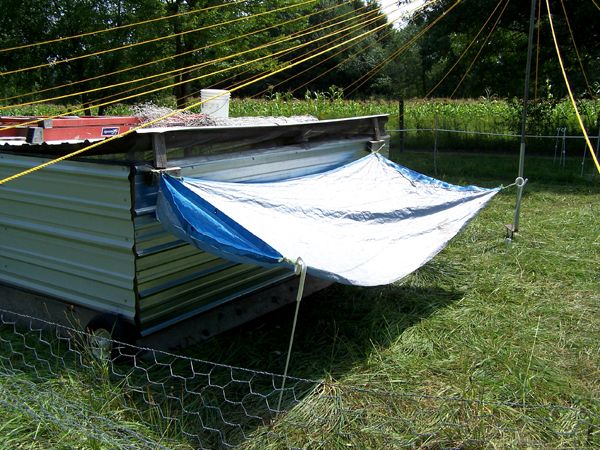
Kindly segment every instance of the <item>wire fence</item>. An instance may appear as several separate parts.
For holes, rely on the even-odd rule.
[[[0,418],[6,418],[0,426],[0,435],[7,436],[12,422],[29,420],[36,425],[35,437],[42,447],[53,447],[52,443],[88,448],[333,448],[359,447],[364,448],[480,448],[492,446],[592,448],[600,445],[600,414],[597,402],[574,406],[540,405],[414,394],[339,383],[288,377],[283,390],[281,375],[219,364],[151,349],[119,344],[114,358],[99,358],[90,336],[80,331],[0,309]]]
[[[440,127],[430,127],[426,128],[414,128],[392,129],[387,130],[391,137],[391,145],[398,153],[407,149],[411,150],[432,151],[433,159],[434,173],[437,174],[439,152],[453,153],[463,151],[481,153],[501,153],[516,154],[519,150],[520,135],[515,133],[452,129]],[[538,135],[530,134],[526,135],[527,143],[527,154],[550,157],[553,167],[565,172],[565,169],[582,177],[588,173],[593,176],[598,176],[593,160],[583,135],[567,135],[567,127],[557,127],[555,135]],[[595,159],[600,159],[600,129],[597,135],[590,134],[590,139],[594,148]]]

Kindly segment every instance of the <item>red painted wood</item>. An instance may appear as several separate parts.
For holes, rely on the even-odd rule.
[[[43,141],[61,141],[95,139],[102,139],[123,133],[141,124],[141,119],[131,116],[102,116],[64,117],[51,119],[42,116],[34,117],[24,117],[0,116],[0,137],[27,136],[28,129],[36,127],[43,127]],[[16,124],[17,128],[2,129],[2,127],[14,127]],[[37,123],[32,124],[33,120]]]

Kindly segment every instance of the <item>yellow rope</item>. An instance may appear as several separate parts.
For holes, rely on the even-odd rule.
[[[45,45],[52,43],[60,42],[68,40],[120,30],[155,22],[174,18],[182,16],[196,14],[215,9],[219,9],[223,7],[230,6],[245,2],[247,0],[235,0],[230,2],[212,6],[174,14],[123,25],[79,34],[70,36],[53,39],[39,42],[0,49],[0,53],[5,52]]]
[[[584,136],[588,148],[598,171],[600,174],[600,164],[594,152],[594,150],[577,107],[563,62],[555,32],[549,0],[545,0],[546,6],[548,13],[551,30],[555,48],[565,83],[568,91],[569,97],[577,117],[578,122]]]
[[[224,69],[187,80],[172,84],[168,86],[159,88],[158,90],[168,88],[211,76],[254,63],[263,60],[282,55],[310,45],[315,42],[335,36],[341,33],[359,28],[377,21],[379,17],[374,17],[332,32],[326,35],[318,37],[311,42],[306,42],[292,47],[288,49],[284,49],[268,55],[249,61],[244,62],[232,67]],[[203,67],[254,51],[311,34],[317,31],[322,31],[349,21],[354,21],[360,18],[374,13],[374,11],[368,11],[357,16],[347,19],[339,21],[325,27],[320,27],[321,24],[317,25],[317,29],[310,29],[300,32],[295,35],[291,35],[281,39],[258,47],[204,63],[199,64],[187,69],[183,73],[191,72]],[[156,92],[157,89],[116,100],[118,101],[145,94]],[[171,77],[169,77],[150,84],[155,84]],[[69,114],[73,114],[72,110]],[[330,45],[330,42],[325,45]],[[74,112],[79,112],[79,109]],[[93,105],[96,107],[100,105]]]
[[[306,82],[298,86],[291,90],[292,93],[298,91],[307,85],[315,81],[331,72],[347,62],[351,61],[390,35],[394,31],[391,29],[382,36],[376,39],[375,41],[344,59],[335,65],[324,71],[321,71],[315,76]],[[307,68],[276,84],[272,87],[276,87],[293,79],[315,68],[314,67],[307,67]],[[322,64],[327,61],[335,57],[348,49],[343,48],[319,62],[318,64]],[[392,25],[411,13],[407,13],[401,15],[389,23]],[[257,97],[265,93],[268,90],[266,89],[253,96]],[[357,45],[362,41],[357,41],[352,44],[351,47]],[[425,9],[426,5],[425,4],[420,7],[421,11]]]
[[[95,80],[122,73],[159,63],[165,61],[175,59],[192,53],[201,51],[233,41],[245,37],[260,33],[292,23],[343,6],[354,0],[347,0],[342,3],[298,17],[254,31],[243,36],[237,36],[180,53],[122,69],[81,80],[76,81],[57,86],[31,92],[1,99],[0,102],[34,95]],[[24,102],[24,103],[0,106],[1,110],[25,106],[33,104],[35,102]],[[46,98],[37,102],[51,101],[54,98]],[[342,17],[350,13],[346,13],[337,17]],[[80,92],[72,95],[80,95]]]
[[[214,72],[178,82],[140,93],[123,97],[113,101],[90,105],[92,107],[99,107],[122,101],[131,99],[141,95],[149,94],[201,79],[259,61],[273,57],[289,50],[294,50],[311,44],[311,42],[307,42],[298,45],[289,49],[282,50],[269,55],[258,58],[248,62],[244,62],[234,66]],[[276,44],[279,44],[311,33],[315,31],[308,31],[296,36],[287,36],[279,40],[268,43],[252,49],[247,50],[206,62],[197,64],[190,67],[194,70],[213,64],[220,62]],[[335,31],[327,35],[316,38],[313,42],[333,36],[341,32],[364,25],[362,22],[343,29]],[[38,118],[30,121],[0,128],[0,131],[38,123]],[[143,78],[136,81],[141,81],[176,72],[180,72],[190,68],[172,70],[164,73]],[[55,118],[67,115],[72,115],[79,112],[85,111],[85,107],[63,113],[47,118]],[[355,19],[352,18],[318,29],[321,30]],[[104,89],[105,88],[96,88],[83,93],[88,93]],[[141,88],[140,86],[136,87],[125,92],[128,92]],[[112,86],[128,84],[126,81]],[[154,84],[166,80],[164,79],[149,84]],[[121,95],[122,92],[114,95]]]
[[[566,22],[577,58],[580,67],[589,93],[593,98],[594,96],[593,89],[592,89],[584,67],[580,53],[575,40],[573,31],[570,22],[566,8],[563,0],[560,1],[565,18]]]
[[[412,38],[406,43],[367,73],[356,80],[346,87],[348,94],[352,93],[355,91],[370,79],[384,67],[410,47],[422,36],[426,33],[456,7],[463,0],[456,0],[452,5],[439,16],[421,30]],[[438,0],[432,0],[429,4],[436,2]],[[348,89],[353,86],[355,86],[352,89]]]
[[[497,19],[489,32],[479,50],[473,59],[471,63],[459,81],[459,82],[449,97],[451,98],[454,96],[464,81],[482,52],[490,38],[496,29],[506,9],[510,2],[510,0],[507,0]]]
[[[253,49],[244,51],[234,55],[229,55],[221,60],[213,60],[206,63],[203,63],[198,66],[192,66],[183,69],[176,75],[183,75],[197,70],[205,66],[243,54],[258,50],[272,45],[284,42],[308,35],[314,32],[322,31],[333,26],[337,26],[346,22],[359,19],[373,13],[373,11],[368,11],[359,15],[343,20],[338,20],[344,17],[366,8],[366,5],[358,9],[340,15],[326,21],[320,23],[301,31],[296,32],[282,39],[257,47]],[[172,77],[167,77],[154,82],[125,91],[126,92],[162,82]],[[295,48],[279,53],[279,56],[292,52]],[[348,1],[333,7],[336,8],[353,0]],[[335,22],[331,25],[325,26],[322,25],[333,22]],[[241,73],[251,71],[250,67]],[[227,79],[241,75],[238,73]],[[326,10],[321,10],[313,14],[321,13]],[[182,98],[184,99],[194,95],[191,94]],[[336,32],[328,34],[332,36],[338,33]],[[125,92],[123,92],[115,95],[119,95]],[[111,96],[104,98],[110,98]]]
[[[319,74],[308,81],[298,86],[291,90],[292,93],[296,92],[311,83],[326,75],[343,64],[355,58],[364,51],[373,46],[378,42],[392,33],[391,29],[382,37],[358,52],[347,58],[330,68],[324,71],[320,71]],[[273,88],[277,87],[315,68],[316,65],[307,68],[301,71],[274,85]],[[333,54],[320,61],[317,65],[323,64],[323,63],[348,50],[347,48],[342,48]],[[266,89],[254,95],[253,97],[259,97],[269,90]],[[363,41],[358,41],[353,43],[350,47],[353,47]]]
[[[593,4],[595,5],[598,10],[600,10],[600,6],[599,6],[597,2],[596,4],[596,0],[592,0]]]
[[[271,54],[249,61],[243,62],[228,68],[223,69],[186,80],[181,81],[140,93],[131,95],[108,102],[90,105],[92,107],[102,107],[120,101],[128,100],[139,96],[153,93],[186,83],[198,80],[251,64],[255,62],[274,57],[291,50],[295,50],[309,45],[313,42],[325,39],[347,30],[359,27],[364,23],[359,23],[317,38],[312,41],[299,44],[288,49],[281,50]],[[34,120],[16,125],[7,126],[0,129],[5,130],[35,124],[40,120],[35,119]],[[47,117],[50,119],[82,112],[86,108],[81,108],[73,110],[58,115]],[[204,66],[230,58],[239,55],[235,54],[205,63],[199,64]],[[293,39],[288,36],[274,43],[280,43],[283,41]],[[246,53],[254,50],[247,50],[239,53]],[[311,34],[313,31],[300,34]],[[263,45],[266,46],[274,44],[272,43]],[[334,25],[331,25],[324,28],[328,28]],[[343,22],[349,21],[345,19]]]
[[[314,68],[321,65],[335,56],[343,52],[348,50],[348,48],[343,48],[333,54],[319,61],[314,65],[299,72],[296,72],[291,76],[251,96],[252,98],[256,98],[277,87],[284,83],[288,82],[293,79]],[[330,45],[347,38],[347,35],[340,35],[335,40],[323,44],[316,48],[311,50],[309,54],[315,53]],[[305,54],[291,59],[289,62],[293,62],[306,56]],[[324,72],[320,72],[321,75],[326,75],[331,69]],[[294,89],[290,92],[294,92],[303,86]],[[358,42],[354,42],[350,47],[354,46]]]
[[[368,7],[366,4],[361,7],[343,14],[314,26],[308,29],[313,29],[319,26],[336,20],[347,15],[353,14]],[[252,70],[252,66],[243,71],[234,74],[223,80],[219,81],[217,85],[221,85]],[[308,68],[298,73],[298,72],[294,75],[272,86],[274,87],[278,86],[284,82],[293,79],[299,74],[304,73]],[[331,43],[325,43],[316,48],[309,51],[308,54],[312,54],[322,49]],[[334,43],[347,37],[344,34],[331,41]],[[300,55],[291,59],[291,62],[307,56],[308,55]],[[329,60],[332,56],[330,56],[323,60],[319,61],[316,65],[322,64],[325,61]],[[268,70],[260,73],[261,74],[256,74],[251,77],[257,77],[269,72]],[[252,96],[255,97],[268,91],[269,87],[260,93]],[[192,93],[182,98],[191,98],[196,94]],[[285,52],[282,56],[293,52],[293,49]],[[345,50],[343,49],[336,52],[334,56]],[[375,13],[375,11],[371,11],[368,13]],[[190,101],[186,104],[192,103]],[[298,34],[299,32],[293,33]]]
[[[69,58],[62,59],[51,63],[46,63],[38,65],[4,72],[0,72],[0,76],[24,72],[36,69],[53,66],[87,58],[101,55],[125,49],[173,38],[179,36],[206,30],[227,25],[252,18],[272,14],[273,12],[286,10],[312,3],[318,0],[306,0],[300,3],[280,8],[276,10],[269,10],[252,15],[244,16],[218,23],[194,29],[155,38],[139,42],[128,44],[121,46]]]
[[[133,128],[123,133],[89,145],[83,148],[26,170],[0,180],[0,185],[4,184],[35,172],[49,166],[73,157],[117,139],[124,137],[140,129],[145,128],[174,115],[178,113],[201,105],[217,97],[216,96],[206,100],[197,102],[180,110],[176,110],[161,117]],[[229,92],[234,92],[262,80],[274,75],[290,69],[298,65],[313,59],[363,37],[374,33],[386,26],[388,23],[378,26],[359,35],[351,38],[343,42],[330,47],[327,49],[296,62],[288,64],[285,64],[281,67],[267,74],[232,88]]]
[[[460,62],[462,59],[474,44],[480,35],[493,17],[500,6],[502,2],[499,1],[482,26],[478,32],[474,37],[469,44],[463,51],[459,57],[455,62],[434,87],[429,90],[429,92],[424,96],[427,98],[439,87],[452,72]]]
[[[341,61],[327,70],[323,71],[308,81],[299,86],[295,87],[291,92],[296,92],[311,83],[326,75],[337,68],[346,63],[353,60],[358,56],[368,49],[372,47],[390,35],[393,31],[391,28],[389,31],[364,48]],[[392,25],[410,14],[417,14],[425,10],[427,6],[440,0],[433,0],[424,4],[412,11],[404,13],[391,22]],[[299,72],[277,84],[273,86],[276,87],[314,68],[315,67],[310,67]],[[318,63],[320,64],[333,58],[347,49],[341,49]],[[255,95],[255,97],[264,94],[266,90],[263,91]],[[353,47],[360,42],[356,42],[351,46]]]

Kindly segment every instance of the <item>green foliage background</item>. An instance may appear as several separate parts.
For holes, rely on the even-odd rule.
[[[131,87],[106,88],[114,84],[208,62],[269,43],[349,13],[356,17],[353,21],[215,63],[189,73],[153,79],[150,88],[137,83],[127,96],[163,85],[165,90],[131,99],[130,103],[167,98],[174,94],[180,107],[187,97],[206,87],[229,87],[307,55],[323,44],[335,45],[337,36],[319,41],[315,39],[351,24],[359,25],[346,39],[385,24],[386,16],[375,0],[321,0],[277,12],[271,10],[301,3],[296,0],[265,1],[201,0],[4,0],[3,7],[11,13],[0,16],[0,49],[57,39],[50,44],[0,53],[0,73],[41,65],[38,69],[3,75],[0,85],[0,106],[103,88],[99,91],[70,97],[64,102],[98,103],[100,98],[113,95],[115,100]],[[386,27],[340,52],[315,59],[247,87],[238,93],[242,96],[288,93],[301,98],[305,91],[326,92],[332,85],[342,88],[347,98],[421,98],[425,96],[464,98],[510,98],[522,96],[529,10],[522,2],[511,1],[489,40],[483,39],[495,21],[490,22],[470,48],[471,42],[496,5],[496,0],[464,0],[427,33],[394,58],[396,50],[409,43],[416,33],[450,8],[451,0],[442,0],[426,8],[423,14]],[[571,82],[579,98],[594,98],[600,90],[600,69],[596,63],[600,54],[600,23],[589,18],[600,14],[592,1],[551,0],[559,40]],[[550,37],[547,13],[543,10],[538,24],[532,94],[536,99],[552,101],[563,98],[566,93]],[[69,40],[59,40],[66,37],[220,5],[224,7]],[[227,69],[246,61],[249,65],[174,87],[167,87],[173,83]],[[308,45],[285,56],[268,57],[279,50],[303,43]],[[363,75],[373,73],[358,89],[347,89]],[[87,58],[71,59],[113,48],[120,50]],[[368,10],[376,20],[368,25],[361,14]],[[130,49],[125,46],[151,39],[159,39]],[[101,78],[95,77],[117,71],[122,72]],[[46,89],[65,84],[63,88],[50,91]],[[573,33],[572,37],[567,26],[567,17]],[[464,52],[464,57],[451,69]],[[270,26],[268,31],[256,32]],[[443,82],[433,89],[445,75]]]

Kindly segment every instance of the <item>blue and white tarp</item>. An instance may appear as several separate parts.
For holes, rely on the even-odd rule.
[[[284,264],[293,267],[293,262],[300,256],[308,268],[308,272],[316,276],[347,284],[370,286],[387,284],[400,279],[420,267],[436,255],[499,190],[467,186],[456,186],[428,177],[396,164],[377,154],[371,154],[359,160],[326,172],[275,182],[220,182],[189,178],[178,179],[162,175],[157,210],[157,217],[165,227],[177,236],[201,249],[233,261],[259,264],[267,267]]]

